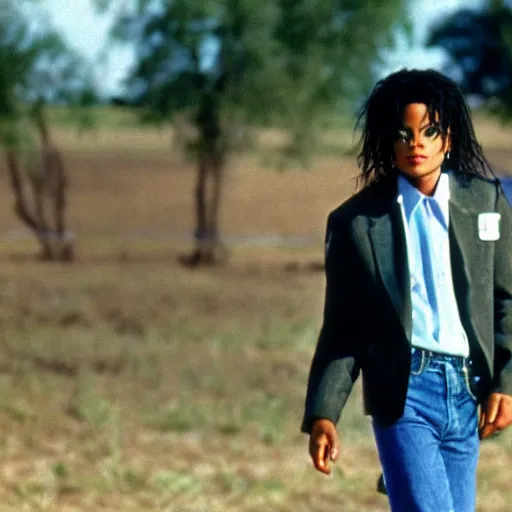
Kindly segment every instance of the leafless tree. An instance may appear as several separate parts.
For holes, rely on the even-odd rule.
[[[64,161],[60,152],[51,139],[43,108],[36,108],[34,112],[34,121],[38,131],[39,143],[35,158],[22,154],[14,147],[7,148],[5,152],[7,169],[9,174],[11,187],[14,195],[14,209],[18,217],[27,225],[37,238],[41,246],[40,259],[50,261],[73,261],[74,238],[69,234],[66,228],[65,216],[67,187],[68,183]]]

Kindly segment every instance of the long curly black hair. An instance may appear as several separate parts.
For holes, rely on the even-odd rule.
[[[451,139],[449,166],[453,171],[462,175],[476,175],[487,178],[494,177],[491,167],[483,154],[482,149],[476,138],[469,108],[458,86],[453,80],[434,70],[412,70],[402,69],[379,81],[362,107],[357,119],[356,130],[362,127],[361,149],[357,159],[361,172],[358,178],[358,186],[365,187],[397,172],[393,165],[393,143],[396,138],[397,131],[401,128],[404,109],[409,103],[422,103],[427,106],[430,119],[438,119],[444,143],[449,132]]]

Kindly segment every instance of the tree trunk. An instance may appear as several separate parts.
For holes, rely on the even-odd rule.
[[[14,209],[17,215],[30,229],[38,239],[41,246],[42,256],[52,253],[48,238],[41,228],[37,215],[30,211],[25,193],[25,189],[22,176],[23,172],[17,156],[13,150],[7,150],[6,155],[7,167],[10,179],[11,187],[13,191],[15,200]]]
[[[39,133],[41,146],[41,164],[40,175],[42,183],[42,200],[41,219],[44,223],[44,199],[48,200],[51,217],[51,227],[46,229],[52,252],[51,259],[63,261],[73,261],[73,240],[65,230],[65,217],[67,182],[65,166],[61,154],[51,141],[49,128],[44,114],[44,110],[41,105],[35,112],[35,122]]]
[[[49,261],[55,259],[52,233],[46,221],[44,207],[44,185],[43,176],[34,176],[31,181],[35,208],[35,215],[37,220],[40,240],[42,240],[42,251],[40,256],[42,260]]]
[[[210,91],[205,91],[200,104],[194,123],[198,130],[199,138],[195,146],[197,151],[198,165],[197,183],[195,192],[196,212],[195,249],[189,257],[183,258],[183,262],[192,266],[203,264],[216,264],[227,255],[221,245],[219,231],[219,215],[222,185],[222,179],[225,149],[223,142],[218,102],[216,96]]]
[[[223,247],[220,238],[219,226],[220,208],[222,193],[223,178],[224,170],[222,161],[217,158],[212,163],[211,175],[213,180],[212,187],[212,193],[210,201],[208,216],[208,228],[210,244],[208,249],[207,258],[213,262],[222,259]]]
[[[55,254],[62,261],[72,261],[74,253],[73,239],[68,234],[66,230],[65,215],[66,204],[67,182],[64,163],[60,154],[56,148],[52,146],[46,149],[45,154],[45,167],[48,172],[49,188],[50,195],[49,199],[51,203],[50,208],[54,227],[52,233]]]
[[[183,259],[183,263],[193,266],[198,265],[204,262],[204,247],[206,242],[207,232],[207,188],[208,166],[207,160],[204,155],[200,155],[197,168],[197,179],[195,189],[195,199],[196,221],[196,225],[194,233],[195,243],[195,248],[191,255]]]
[[[40,159],[35,169],[29,169],[20,162],[19,155],[12,149],[6,149],[6,157],[11,186],[15,199],[15,211],[18,217],[28,226],[38,239],[41,247],[40,258],[44,260],[61,261],[71,261],[73,257],[73,240],[68,235],[65,228],[66,189],[67,183],[65,172],[65,167],[59,152],[51,142],[48,129],[42,111],[38,111],[35,119],[40,138],[41,150]]]
[[[204,264],[215,264],[226,258],[226,251],[221,242],[219,230],[219,218],[222,188],[223,168],[221,159],[214,155],[208,153],[200,154],[197,170],[197,180],[195,190],[196,225],[195,232],[195,249],[189,256],[182,259],[183,263],[192,266]]]

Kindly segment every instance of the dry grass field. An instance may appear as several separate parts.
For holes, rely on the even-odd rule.
[[[57,134],[71,174],[69,222],[77,237],[77,261],[67,266],[35,262],[36,245],[13,215],[5,172],[0,175],[0,301],[0,510],[231,512],[268,511],[284,512],[387,511],[387,499],[375,492],[379,466],[367,419],[362,415],[359,388],[353,394],[340,424],[343,451],[331,478],[314,472],[307,457],[307,439],[299,430],[306,380],[321,316],[324,280],[321,271],[323,229],[327,212],[354,191],[355,159],[335,152],[316,161],[313,168],[277,172],[262,166],[256,155],[236,156],[228,171],[222,214],[222,229],[231,239],[231,256],[226,264],[196,271],[179,266],[178,255],[191,248],[193,168],[170,148],[170,134],[164,131],[120,129],[81,136],[63,130]],[[512,464],[512,436],[510,432],[483,444],[479,472],[479,512],[511,512],[510,468]],[[512,132],[480,119],[479,132],[492,162],[511,173],[509,142]],[[307,245],[301,246],[288,237],[306,237]]]

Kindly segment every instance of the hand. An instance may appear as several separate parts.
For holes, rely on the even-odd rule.
[[[338,460],[340,448],[340,441],[335,426],[330,420],[324,419],[318,419],[313,422],[309,445],[309,452],[314,465],[317,470],[325,474],[331,474],[330,461]]]
[[[484,439],[492,435],[497,433],[512,424],[512,396],[500,393],[492,393],[483,405],[480,413],[479,432],[480,439]]]

